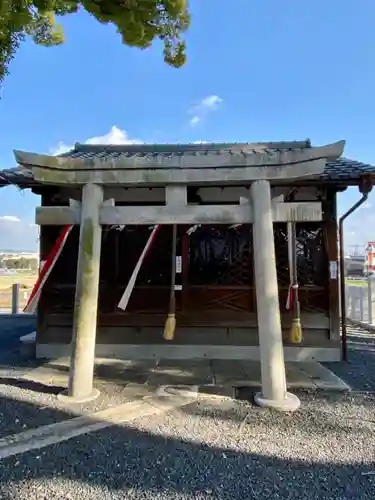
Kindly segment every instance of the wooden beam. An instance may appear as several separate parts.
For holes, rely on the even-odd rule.
[[[337,211],[337,199],[336,192],[329,189],[326,203],[327,213],[327,217],[324,229],[326,236],[327,251],[329,271],[329,280],[328,284],[329,288],[329,305],[330,331],[329,335],[332,340],[340,340],[340,298],[338,264],[339,257],[338,240]]]
[[[100,210],[100,224],[105,225],[142,225],[165,224],[216,224],[253,223],[253,211],[251,205],[243,205],[200,205],[196,206],[190,205],[183,206],[179,205],[147,207],[109,207],[103,206]],[[292,221],[297,222],[322,220],[321,202],[298,202],[296,203],[273,203],[273,222],[281,222]],[[80,212],[77,208],[65,207],[37,207],[36,212],[36,223],[40,225],[63,225],[80,223]]]
[[[180,327],[191,327],[204,329],[208,327],[225,328],[253,328],[257,329],[258,325],[257,317],[256,313],[233,310],[219,310],[199,312],[192,310],[183,312],[177,312],[177,322]],[[165,322],[165,314],[158,312],[133,312],[126,315],[118,309],[114,312],[101,314],[98,321],[99,328],[117,328],[121,329],[132,328],[163,327]],[[321,313],[310,313],[301,311],[301,321],[303,329],[310,329],[314,330],[314,335],[316,330],[325,330],[324,335],[329,328],[329,318],[327,314]],[[72,323],[72,313],[52,313],[47,307],[46,314],[45,328],[51,328],[55,333],[59,327],[71,329]],[[281,313],[281,320],[283,329],[289,333],[292,318],[290,313]],[[71,331],[68,338],[56,336],[53,337],[56,342],[70,341]],[[202,287],[191,285],[190,289],[192,294],[198,293]],[[47,334],[40,338],[40,342],[47,342],[51,340]],[[164,288],[162,287],[155,287],[155,293]],[[119,342],[124,341],[119,336]],[[224,285],[222,290],[227,289]]]

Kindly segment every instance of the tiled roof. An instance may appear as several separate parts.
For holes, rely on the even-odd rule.
[[[210,143],[188,144],[139,144],[117,145],[104,145],[76,144],[73,150],[66,152],[60,157],[91,159],[128,157],[163,156],[178,156],[211,153],[243,152],[248,153],[256,152],[269,153],[279,151],[290,151],[302,150],[311,147],[310,141],[273,142],[251,143]]]
[[[345,158],[341,158],[334,161],[327,162],[324,173],[319,177],[324,180],[343,182],[353,180],[358,180],[360,176],[366,174],[370,174],[375,175],[375,166],[370,164],[364,163],[349,159]]]
[[[0,170],[0,188],[9,185],[15,185],[21,188],[25,188],[30,187],[37,184],[33,178],[31,169],[18,166],[20,167],[11,168],[11,169]]]
[[[216,153],[232,151],[257,152],[266,152],[301,150],[312,147],[309,140],[305,141],[283,142],[243,143],[237,144],[233,143],[187,144],[165,144],[149,145],[141,144],[119,145],[98,145],[76,144],[72,150],[60,155],[60,157],[90,159],[111,158],[139,156],[168,156],[193,155],[197,153]],[[309,177],[309,180],[317,180],[348,185],[357,183],[362,174],[371,174],[375,176],[375,166],[345,158],[341,158],[333,161],[327,161],[325,172],[317,177]],[[11,184],[24,188],[35,186],[37,182],[33,179],[31,169],[19,166],[13,169],[0,171],[0,187]]]

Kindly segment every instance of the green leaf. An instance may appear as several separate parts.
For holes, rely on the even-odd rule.
[[[187,0],[84,0],[80,1],[70,0],[0,0],[0,84],[8,72],[8,68],[20,45],[27,36],[31,36],[35,43],[45,46],[52,46],[64,43],[65,39],[63,27],[55,22],[55,15],[63,16],[75,13],[81,8],[85,10],[101,23],[112,24],[116,27],[122,41],[126,45],[143,49],[150,46],[154,39],[161,39],[164,45],[163,53],[165,62],[170,65],[178,68],[184,65],[186,61],[186,46],[181,36],[188,29],[190,22]]]

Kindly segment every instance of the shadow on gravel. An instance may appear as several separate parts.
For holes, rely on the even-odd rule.
[[[114,426],[95,433],[81,436],[59,444],[2,460],[0,470],[0,497],[5,500],[36,498],[40,499],[61,498],[78,499],[85,498],[111,500],[123,498],[146,499],[239,499],[328,499],[339,498],[343,500],[351,498],[371,499],[375,497],[375,477],[370,475],[375,466],[370,456],[367,464],[348,463],[314,462],[284,458],[252,452],[233,451],[221,446],[211,446],[167,435],[163,436],[123,426]],[[302,412],[293,416],[278,415],[274,425],[283,426],[291,423],[299,429]],[[60,421],[70,416],[64,412],[54,411],[54,421]],[[33,406],[23,402],[20,407],[23,411],[34,412]],[[204,414],[215,422],[216,414],[212,409]],[[269,425],[268,412],[259,410],[258,416],[263,415]],[[258,450],[263,439],[254,438]],[[211,435],[221,431],[211,425]],[[42,425],[42,414],[34,421]],[[227,441],[228,446],[236,447],[236,442]],[[244,431],[239,427],[238,440]],[[320,422],[318,414],[313,424]],[[214,441],[224,440],[214,435]],[[247,438],[250,448],[252,439]],[[292,455],[299,452],[294,449]]]
[[[25,335],[35,330],[36,326],[36,320],[35,316],[26,314],[24,315],[20,315],[0,314],[0,337],[2,348],[6,345],[11,344],[15,341],[17,342],[21,336]]]
[[[40,360],[24,358],[20,353],[20,349],[21,345],[20,341],[20,337],[34,331],[36,327],[36,318],[32,315],[16,315],[0,314],[0,370],[3,372],[15,367],[19,370],[26,368],[35,367],[42,364]]]
[[[353,391],[375,392],[375,351],[373,352],[364,348],[362,349],[350,349],[349,351],[348,362],[332,363],[325,363],[324,365],[349,385]],[[368,346],[364,343],[364,347]]]
[[[75,412],[61,411],[41,405],[33,404],[30,402],[16,399],[17,395],[13,398],[4,396],[0,396],[0,438],[28,430],[28,429],[47,425],[67,419],[76,416]],[[1,469],[1,459],[0,461],[0,471]]]
[[[61,392],[65,389],[65,387],[48,385],[30,380],[26,379],[9,377],[0,377],[0,384],[19,388],[39,393],[47,394],[56,395]]]
[[[216,422],[224,423],[228,421],[237,423],[240,431],[244,432],[245,428],[256,428],[260,425],[265,425],[270,433],[278,432],[287,436],[293,431],[304,438],[306,443],[310,441],[312,430],[325,440],[326,444],[330,442],[333,435],[341,434],[343,441],[348,433],[360,440],[365,439],[372,443],[375,431],[375,417],[373,411],[375,407],[375,398],[365,402],[360,398],[348,400],[340,399],[338,394],[329,399],[324,397],[320,398],[313,395],[314,403],[311,407],[311,395],[294,392],[301,399],[301,409],[293,414],[286,414],[281,416],[276,412],[249,405],[240,407],[233,405],[220,406],[220,403],[211,402],[210,410],[214,416]],[[193,417],[201,416],[206,419],[208,411],[203,404],[195,408],[188,405],[181,410]],[[367,407],[372,412],[363,414],[363,409]]]

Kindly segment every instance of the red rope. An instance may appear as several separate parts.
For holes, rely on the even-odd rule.
[[[57,239],[51,251],[48,255],[46,260],[41,270],[38,278],[34,286],[31,294],[24,309],[24,312],[32,312],[28,311],[29,307],[32,303],[36,297],[41,291],[46,281],[56,262],[62,251],[64,245],[71,230],[73,226],[69,225],[65,226],[63,230]]]

